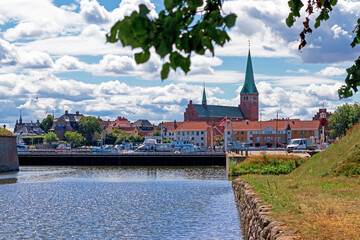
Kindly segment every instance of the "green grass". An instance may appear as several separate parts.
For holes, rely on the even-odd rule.
[[[5,129],[0,128],[0,136],[14,136],[13,133]]]
[[[272,214],[277,220],[287,222],[289,226],[298,229],[300,234],[305,239],[360,239],[360,142],[360,124],[348,132],[348,134],[339,141],[324,151],[314,156],[292,172],[286,175],[254,175],[252,174],[240,176],[241,179],[249,182],[260,195],[264,201],[272,206]]]

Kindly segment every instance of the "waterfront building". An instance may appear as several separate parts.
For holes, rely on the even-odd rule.
[[[259,95],[256,87],[254,79],[252,63],[251,58],[250,50],[249,48],[246,70],[245,79],[243,87],[240,93],[240,103],[237,107],[233,106],[208,105],[206,97],[205,86],[203,90],[202,103],[200,104],[193,104],[191,99],[184,113],[184,121],[195,121],[216,122],[220,122],[225,116],[232,121],[240,121],[245,120],[258,121]]]
[[[291,139],[300,138],[307,138],[314,137],[317,143],[320,139],[321,125],[319,120],[302,121],[299,119],[293,119],[289,121],[289,122],[291,130]]]
[[[45,134],[44,130],[40,128],[40,123],[38,119],[36,122],[32,122],[28,123],[23,122],[22,117],[20,112],[19,122],[17,119],[16,121],[14,129],[14,135],[17,136],[41,136],[45,135]]]
[[[78,131],[78,122],[84,115],[79,113],[78,111],[74,114],[72,114],[68,113],[68,110],[66,110],[64,115],[63,115],[56,119],[54,119],[52,127],[51,126],[50,131],[53,131],[61,141],[65,141],[65,132],[69,131],[73,132]]]
[[[172,141],[176,141],[175,137],[175,133],[178,126],[182,124],[182,122],[177,122],[176,120],[173,122],[163,122],[159,124],[160,130],[162,129],[163,140],[164,139],[168,139]]]
[[[154,126],[148,120],[140,119],[138,120],[131,125],[136,128],[138,132],[138,135],[143,136],[150,135],[156,130]]]
[[[211,126],[205,122],[198,122],[194,121],[188,122],[190,121],[186,121],[182,123],[176,128],[176,129],[174,133],[174,139],[177,141],[187,141],[192,143],[197,146],[202,147],[210,147],[211,145]]]

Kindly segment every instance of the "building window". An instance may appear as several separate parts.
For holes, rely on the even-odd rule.
[[[252,131],[250,131],[249,134],[252,134]]]
[[[201,143],[201,146],[204,146],[204,143]]]
[[[244,141],[244,137],[243,138],[242,136],[241,141]]]
[[[204,137],[201,137],[201,140],[204,140]]]
[[[228,131],[227,134],[230,135],[230,131]]]
[[[244,134],[244,131],[241,131],[241,134]]]
[[[201,134],[204,134],[204,131],[201,131]]]
[[[239,137],[236,137],[236,141],[240,140],[239,139]]]
[[[306,131],[304,130],[302,130],[301,133],[301,135],[305,135]]]
[[[260,142],[260,137],[257,137],[257,142]]]
[[[198,132],[197,130],[196,135],[199,136],[199,131]]]
[[[251,140],[254,138],[250,137],[250,141]]]
[[[191,134],[194,135],[194,131],[192,131]]]
[[[312,130],[309,130],[309,134],[312,134]]]
[[[256,100],[258,98],[255,96],[254,95],[253,100]]]
[[[281,137],[278,137],[278,141],[281,141]]]
[[[294,134],[297,134],[297,130],[296,131],[295,129]]]
[[[255,102],[253,102],[253,106],[256,106],[258,104]]]

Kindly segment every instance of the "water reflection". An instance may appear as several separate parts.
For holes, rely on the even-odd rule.
[[[0,175],[0,230],[0,239],[237,239],[241,239],[240,222],[230,182],[226,180],[224,167],[205,168],[159,167],[21,167],[18,173]]]
[[[183,180],[226,180],[225,173],[225,169],[222,167],[155,167],[49,167],[43,166],[45,167],[21,167],[19,172],[10,174],[0,174],[0,184],[13,183],[28,183],[54,181],[60,180],[74,181],[72,180],[97,181],[111,182],[132,181],[143,181],[156,180],[160,181]]]

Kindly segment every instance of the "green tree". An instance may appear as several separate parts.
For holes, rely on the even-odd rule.
[[[305,11],[307,15],[304,22],[302,23],[304,27],[300,34],[300,38],[301,42],[299,46],[299,50],[303,48],[307,43],[305,39],[305,34],[311,34],[312,30],[310,26],[310,16],[314,14],[316,9],[318,14],[316,17],[314,27],[316,28],[320,27],[322,21],[325,21],[329,19],[329,14],[333,9],[333,8],[339,2],[336,0],[312,0],[314,1],[306,0],[289,0],[288,3],[290,10],[289,16],[286,20],[286,24],[290,27],[295,23],[296,19],[301,17],[300,14],[302,8],[306,7]],[[344,98],[352,96],[354,92],[357,92],[357,89],[360,85],[360,55],[354,65],[347,69],[347,76],[345,80],[345,84],[339,90],[339,97]],[[357,44],[360,44],[360,18],[356,22],[353,32],[356,34],[353,40],[350,44],[353,49]]]
[[[169,139],[165,139],[164,138],[163,143],[171,143],[171,140]]]
[[[49,131],[49,130],[52,126],[54,119],[54,117],[53,116],[49,114],[48,116],[47,114],[47,117],[43,119],[40,125],[40,128],[44,130],[47,134]]]
[[[360,105],[359,103],[355,103],[353,104],[344,104],[341,106],[337,107],[337,108],[334,112],[328,119],[328,124],[332,129],[329,134],[333,137],[339,136],[343,136],[346,134],[346,130],[350,128],[354,125],[360,122]]]
[[[100,133],[102,130],[102,128],[99,121],[96,117],[88,116],[83,116],[78,123],[79,129],[79,133],[80,133],[85,137],[86,141],[87,144],[91,144],[93,142],[92,138],[93,138],[95,132],[96,132]]]
[[[153,132],[152,135],[153,136],[161,136],[161,131],[159,130],[157,130]]]
[[[225,31],[235,25],[236,15],[234,14],[225,15],[222,11],[222,0],[207,0],[203,9],[200,9],[204,2],[203,0],[164,0],[165,9],[160,12],[157,19],[151,19],[146,15],[151,11],[143,4],[139,5],[139,12],[133,11],[130,16],[126,16],[123,20],[116,22],[112,27],[110,33],[106,35],[107,42],[114,43],[120,41],[124,47],[129,46],[133,49],[141,49],[141,52],[136,53],[134,57],[137,64],[144,63],[148,61],[150,57],[150,48],[154,47],[156,52],[161,58],[166,60],[162,67],[161,75],[161,79],[167,79],[171,67],[175,71],[179,66],[186,74],[190,69],[192,52],[202,55],[204,55],[208,49],[214,56],[214,44],[222,46],[231,39]]]
[[[47,132],[49,133],[45,134],[44,139],[46,143],[51,144],[53,142],[58,142],[59,140],[59,139],[55,133],[53,132]]]
[[[81,134],[77,132],[72,132],[68,131],[66,132],[65,133],[65,138],[66,138],[68,142],[70,142],[72,146],[78,147],[81,146],[85,139]]]

